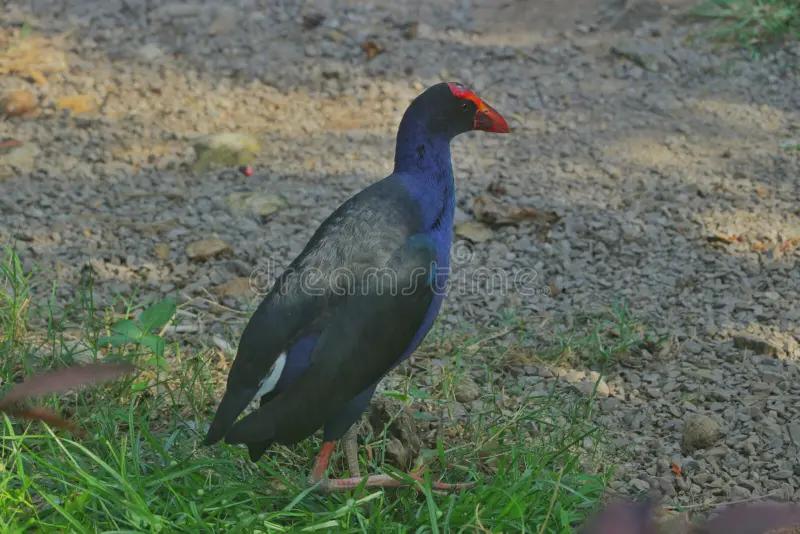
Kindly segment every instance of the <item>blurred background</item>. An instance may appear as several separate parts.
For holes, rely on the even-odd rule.
[[[196,336],[216,336],[234,344],[243,320],[259,299],[253,283],[264,285],[300,251],[316,226],[347,197],[391,172],[396,127],[408,103],[427,86],[442,81],[464,82],[508,119],[511,136],[464,135],[452,146],[458,205],[453,284],[440,327],[472,330],[493,325],[523,325],[510,366],[521,390],[545,388],[560,375],[541,369],[539,356],[552,348],[556,365],[576,371],[566,382],[600,397],[596,422],[623,431],[611,441],[620,466],[610,487],[624,494],[652,491],[686,505],[770,495],[793,500],[800,498],[798,404],[800,248],[800,10],[793,1],[595,0],[290,1],[162,2],[135,0],[4,0],[0,22],[0,240],[36,269],[32,292],[70,302],[90,280],[98,304],[120,311],[122,294],[146,300],[169,294],[190,305]],[[622,348],[635,362],[617,368],[598,385],[570,332],[609,334],[607,347],[626,335],[614,330],[619,323],[633,325],[634,341]],[[685,417],[708,412],[717,422],[710,454],[681,446]],[[502,273],[511,283],[498,289],[474,283],[484,269]],[[673,465],[690,465],[698,479],[676,478]],[[519,272],[533,273],[522,292],[514,283]]]

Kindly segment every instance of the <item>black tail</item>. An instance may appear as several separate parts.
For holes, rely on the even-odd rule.
[[[271,445],[272,441],[267,440],[259,442],[251,443],[247,443],[248,450],[251,461],[256,462],[261,458],[269,446]]]
[[[256,390],[247,388],[237,391],[227,390],[224,395],[209,429],[204,441],[204,445],[211,445],[217,442],[224,437],[231,427],[240,413],[244,410],[256,394]]]

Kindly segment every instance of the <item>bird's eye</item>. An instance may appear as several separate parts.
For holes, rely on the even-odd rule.
[[[461,104],[461,106],[462,110],[467,111],[469,110],[469,106],[468,103],[465,102]]]

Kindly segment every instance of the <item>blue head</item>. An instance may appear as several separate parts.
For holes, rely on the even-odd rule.
[[[408,172],[432,171],[443,165],[450,166],[449,143],[455,136],[468,131],[477,130],[499,133],[506,133],[510,131],[507,123],[501,115],[471,91],[460,84],[452,82],[436,84],[427,89],[414,100],[405,112],[398,131],[395,160],[395,172]]]

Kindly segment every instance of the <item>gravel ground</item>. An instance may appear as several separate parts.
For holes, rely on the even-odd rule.
[[[245,310],[254,297],[248,280],[256,267],[271,273],[290,262],[326,215],[351,194],[390,172],[396,124],[410,99],[430,83],[453,79],[467,83],[509,119],[512,136],[466,135],[454,145],[461,239],[454,250],[454,288],[446,305],[443,323],[490,324],[511,309],[534,325],[569,325],[577,317],[622,301],[658,335],[671,338],[665,349],[609,370],[597,418],[610,432],[621,466],[612,487],[624,493],[657,492],[673,503],[702,506],[763,496],[800,501],[800,306],[796,305],[800,283],[800,45],[790,45],[755,61],[743,53],[712,49],[689,38],[699,30],[677,14],[687,5],[679,0],[495,2],[476,0],[432,2],[275,2],[163,3],[125,0],[6,2],[0,27],[7,40],[27,21],[40,43],[39,64],[0,78],[0,93],[22,90],[35,96],[35,110],[0,121],[0,138],[23,143],[0,149],[0,243],[16,241],[24,259],[58,282],[60,297],[71,297],[85,270],[92,270],[100,301],[136,290],[145,295],[178,291],[183,298],[194,298],[209,333],[229,332],[242,316],[210,302],[218,297],[224,307]],[[251,178],[228,169],[197,170],[193,146],[200,137],[226,132],[248,134],[260,142]],[[486,267],[516,282],[504,290],[479,290],[471,282]],[[554,380],[551,370],[529,365],[528,380]],[[499,214],[517,213],[515,224],[485,224]]]

